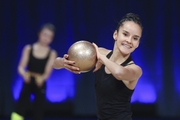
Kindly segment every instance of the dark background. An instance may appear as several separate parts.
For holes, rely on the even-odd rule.
[[[149,117],[180,118],[180,33],[180,0],[0,0],[0,117],[9,117],[10,113],[14,110],[14,106],[15,102],[18,98],[19,93],[22,84],[22,80],[17,73],[17,67],[23,47],[27,44],[31,44],[37,41],[37,30],[45,23],[53,23],[56,27],[56,34],[53,43],[51,44],[52,48],[56,50],[59,56],[63,56],[67,51],[71,44],[79,40],[87,40],[91,42],[95,42],[98,46],[102,46],[109,49],[112,49],[114,44],[112,36],[118,21],[127,13],[132,12],[140,15],[144,28],[143,34],[139,48],[132,55],[135,61],[143,70],[143,75],[139,81],[132,99],[132,104],[133,116],[138,118],[145,117]],[[92,72],[79,75],[75,75],[65,70],[54,70],[54,71],[48,81],[48,86],[46,110],[46,117],[95,117],[96,113],[93,79],[94,77]],[[30,115],[30,111],[27,115]]]

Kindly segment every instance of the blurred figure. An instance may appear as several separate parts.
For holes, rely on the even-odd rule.
[[[41,120],[43,116],[45,99],[46,87],[46,81],[50,74],[52,70],[52,66],[55,59],[57,55],[55,50],[52,50],[49,46],[49,45],[52,41],[55,33],[55,29],[54,25],[50,24],[45,24],[40,30],[38,34],[38,41],[35,43],[31,45],[27,45],[24,47],[18,69],[19,74],[23,77],[24,83],[19,99],[17,102],[15,110],[12,114],[11,116],[11,120],[23,120],[26,113],[29,105],[30,103],[30,97],[31,93],[34,93],[35,97],[34,96],[33,107],[33,120]],[[27,71],[26,69],[27,66]]]

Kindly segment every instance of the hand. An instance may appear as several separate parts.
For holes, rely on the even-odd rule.
[[[38,87],[42,87],[42,86],[44,82],[44,80],[42,76],[38,75],[35,77],[36,86],[37,84]]]
[[[95,67],[96,68],[92,71],[95,72],[99,69],[100,69],[103,63],[104,62],[100,59],[104,56],[99,52],[98,46],[94,43],[92,43],[96,50],[97,56],[97,61]]]
[[[100,61],[97,61],[95,67],[96,68],[92,71],[95,72],[101,68],[102,64]]]
[[[75,62],[76,61],[72,61],[68,60],[68,56],[69,57],[66,53],[62,59],[63,67],[68,70],[76,74],[80,74],[80,69],[79,68],[74,66]]]
[[[25,83],[29,83],[30,81],[30,74],[31,73],[27,72],[23,75],[23,79]]]

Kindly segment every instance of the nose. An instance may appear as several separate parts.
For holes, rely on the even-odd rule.
[[[129,43],[133,42],[132,41],[132,38],[130,37],[129,37],[125,40]]]

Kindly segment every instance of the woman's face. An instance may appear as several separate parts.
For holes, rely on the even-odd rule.
[[[39,34],[39,42],[44,45],[49,45],[52,41],[54,36],[54,32],[46,28],[45,28],[41,30]]]
[[[114,32],[113,37],[116,42],[115,43],[116,46],[115,46],[122,54],[127,55],[133,52],[139,45],[140,40],[142,32],[142,30],[140,26],[132,21],[128,21],[124,22],[122,26],[120,26],[119,30]]]

